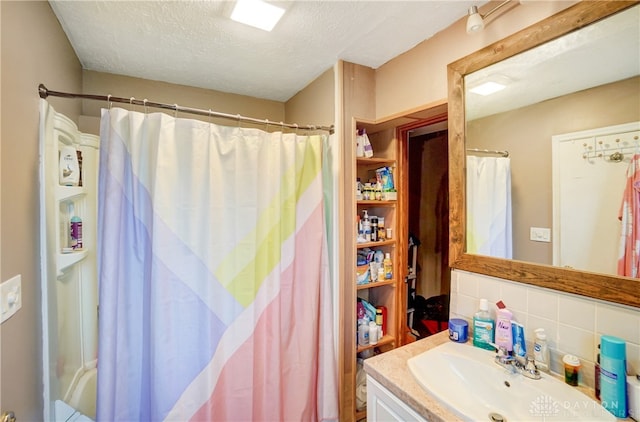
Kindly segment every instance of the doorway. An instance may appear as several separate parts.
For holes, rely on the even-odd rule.
[[[414,338],[419,339],[447,329],[451,273],[448,260],[449,238],[448,181],[448,123],[446,114],[400,128],[400,137],[406,156],[407,221],[408,261],[406,302],[407,310],[407,327]]]

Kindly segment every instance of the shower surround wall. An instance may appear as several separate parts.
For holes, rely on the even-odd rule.
[[[452,274],[450,315],[470,321],[477,310],[481,298],[488,299],[493,318],[495,318],[495,303],[501,299],[513,313],[515,321],[521,322],[525,326],[528,351],[532,350],[533,330],[539,328],[545,328],[551,353],[552,371],[558,373],[562,372],[561,361],[563,354],[573,354],[580,358],[582,365],[579,376],[579,383],[594,388],[594,365],[600,336],[605,334],[620,337],[626,341],[627,359],[627,371],[633,374],[640,373],[640,309],[546,289],[464,271],[455,270]]]

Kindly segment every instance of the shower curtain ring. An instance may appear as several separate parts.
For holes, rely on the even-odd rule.
[[[174,117],[177,118],[178,118],[178,104],[176,104],[178,103],[174,104]]]
[[[238,126],[236,127],[240,128],[241,124],[241,115],[239,114],[236,115],[237,120],[237,124]]]
[[[144,99],[143,100],[144,113],[147,114],[147,101],[148,101],[146,98]]]
[[[295,130],[294,134],[295,132],[295,135],[298,135],[298,131],[299,127],[297,123],[294,123]]]
[[[269,121],[268,119],[265,119],[265,131],[269,132],[268,131]]]
[[[110,100],[112,95],[110,94],[108,94],[107,97],[107,102],[108,110],[111,110],[112,106],[111,100]]]
[[[208,109],[209,115],[208,114],[209,118],[209,123],[212,123],[212,110],[210,109]]]

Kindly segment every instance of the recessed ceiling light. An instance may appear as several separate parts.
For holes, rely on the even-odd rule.
[[[470,89],[470,92],[485,96],[489,95],[504,89],[506,85],[491,81],[489,81]]]
[[[231,15],[231,19],[235,21],[268,31],[272,30],[285,12],[285,10],[281,8],[265,2],[261,0],[238,0]]]

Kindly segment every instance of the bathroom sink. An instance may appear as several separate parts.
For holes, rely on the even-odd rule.
[[[408,359],[408,367],[419,385],[462,419],[476,421],[613,421],[617,419],[598,403],[577,389],[566,384],[561,380],[544,373],[541,379],[536,380],[528,378],[519,373],[514,373],[494,363],[495,353],[466,344],[448,342]]]

